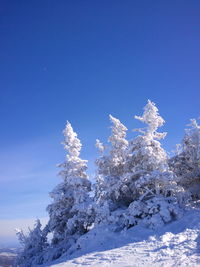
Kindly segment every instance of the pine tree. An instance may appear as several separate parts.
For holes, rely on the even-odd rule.
[[[112,133],[108,140],[110,142],[111,146],[109,153],[103,157],[100,157],[100,159],[97,159],[96,163],[98,167],[98,173],[103,175],[105,177],[119,177],[123,172],[123,168],[126,155],[126,150],[128,145],[128,141],[124,138],[126,138],[126,134],[127,128],[117,119],[110,115],[109,114],[110,121],[111,121],[113,125],[111,126],[112,132]],[[104,151],[105,153],[105,146],[97,139],[96,145],[102,155]]]
[[[53,235],[51,246],[54,248],[53,251],[52,259],[58,258],[76,241],[78,237],[86,232],[93,221],[93,209],[90,198],[88,194],[91,189],[91,184],[86,173],[87,165],[87,161],[80,158],[81,143],[69,122],[68,121],[66,127],[63,132],[65,137],[63,144],[64,148],[67,152],[66,159],[63,163],[59,165],[62,169],[59,173],[63,181],[55,187],[55,189],[49,194],[54,201],[46,208],[49,213],[48,231],[54,234]]]
[[[167,133],[161,133],[157,132],[158,127],[162,126],[164,122],[163,118],[159,115],[158,110],[154,103],[149,100],[147,104],[144,108],[144,112],[142,116],[136,116],[134,117],[147,125],[147,128],[136,130],[143,134],[138,136],[129,142],[129,151],[126,163],[126,172],[121,181],[121,189],[120,189],[123,201],[127,206],[130,204],[128,211],[129,222],[133,221],[135,223],[141,220],[152,227],[158,224],[169,222],[174,217],[178,215],[177,201],[177,197],[181,199],[178,195],[182,195],[183,189],[177,186],[177,178],[172,171],[169,170],[167,155],[160,143],[159,140],[165,137]]]
[[[98,214],[99,220],[103,220],[103,217],[107,218],[111,210],[116,209],[119,203],[118,198],[118,187],[120,179],[124,172],[124,168],[126,157],[126,151],[128,146],[128,142],[126,139],[126,134],[127,128],[117,119],[110,115],[109,117],[112,124],[111,129],[112,129],[112,133],[108,140],[110,144],[110,149],[106,155],[105,152],[105,146],[97,139],[96,145],[100,152],[101,156],[96,160],[97,170],[96,181],[97,179],[96,192],[96,199],[99,205],[98,208],[99,212]]]
[[[147,104],[144,108],[144,112],[142,116],[135,116],[135,118],[147,124],[147,127],[143,129],[135,129],[142,134],[138,136],[133,139],[134,140],[129,141],[128,148],[126,152],[125,164],[123,169],[123,173],[121,176],[119,188],[118,193],[122,203],[127,207],[131,202],[139,197],[139,193],[145,193],[137,189],[136,182],[139,178],[153,171],[166,171],[168,167],[167,164],[167,157],[166,153],[158,140],[165,137],[167,133],[161,133],[157,132],[158,127],[162,126],[164,122],[163,118],[159,115],[158,110],[154,103],[149,100]]]
[[[164,119],[159,115],[158,110],[154,103],[149,100],[147,104],[144,108],[144,112],[142,116],[135,116],[135,118],[148,125],[143,129],[135,129],[143,134],[141,135],[131,141],[129,147],[130,157],[130,161],[127,166],[131,171],[135,172],[143,170],[144,171],[151,171],[156,170],[163,171],[167,169],[167,157],[166,153],[158,140],[163,139],[166,135],[166,133],[161,133],[157,132],[158,127],[161,127],[164,123]]]
[[[185,135],[179,148],[177,151],[177,155],[170,160],[170,165],[172,169],[176,174],[179,178],[179,182],[191,196],[194,199],[200,199],[200,127],[195,119],[191,119],[190,127],[185,130]]]
[[[33,230],[29,229],[29,232],[26,236],[22,230],[17,230],[17,235],[23,249],[21,253],[19,255],[16,261],[16,266],[24,267],[28,267],[37,265],[38,264],[42,264],[44,259],[43,260],[43,255],[48,246],[47,239],[46,235],[44,233],[41,228],[41,224],[39,218],[35,223],[34,228]]]

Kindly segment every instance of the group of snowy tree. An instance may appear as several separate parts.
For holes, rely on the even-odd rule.
[[[191,124],[185,135],[176,155],[171,158],[168,157],[159,140],[165,138],[166,134],[157,131],[164,123],[163,118],[159,115],[158,110],[154,103],[148,100],[142,116],[135,116],[136,119],[146,124],[146,128],[138,129],[139,134],[131,140],[126,139],[127,128],[117,119],[110,115],[112,133],[108,139],[109,145],[105,145],[97,139],[96,144],[100,154],[96,162],[96,181],[93,191],[89,178],[86,173],[87,167],[87,161],[80,158],[81,144],[69,121],[63,133],[65,138],[63,144],[67,154],[64,162],[58,166],[62,168],[59,174],[62,178],[62,182],[56,186],[50,194],[52,202],[47,208],[49,215],[49,221],[42,231],[39,219],[34,228],[26,236],[22,231],[18,231],[18,237],[23,246],[23,250],[17,260],[16,266],[26,267],[39,265],[56,259],[67,253],[80,236],[88,232],[91,228],[96,227],[100,224],[112,224],[114,232],[140,224],[154,229],[172,221],[182,215],[185,206],[200,198],[200,127],[195,120],[191,120]]]

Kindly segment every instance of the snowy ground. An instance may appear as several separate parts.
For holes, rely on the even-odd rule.
[[[187,212],[182,219],[174,222],[157,231],[149,230],[139,226],[134,227],[126,231],[114,233],[108,228],[104,227],[94,229],[80,239],[76,245],[77,246],[70,250],[71,256],[65,256],[56,263],[45,266],[60,267],[78,267],[82,266],[103,267],[122,267],[159,266],[182,266],[192,267],[200,266],[200,210],[195,209]]]

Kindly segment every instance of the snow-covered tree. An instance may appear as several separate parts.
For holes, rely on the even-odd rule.
[[[47,248],[48,247],[47,238],[43,231],[42,232],[41,226],[40,219],[36,220],[35,225],[33,230],[29,229],[29,233],[27,235],[21,230],[17,230],[17,235],[20,242],[23,250],[22,251],[17,258],[16,262],[16,266],[24,267],[28,267],[35,266],[38,264],[42,264],[44,259],[43,256],[44,252]]]
[[[59,165],[62,169],[59,173],[63,181],[54,188],[50,195],[53,201],[47,208],[49,214],[48,231],[52,233],[53,235],[51,246],[53,247],[52,259],[60,257],[80,235],[88,231],[88,228],[94,220],[93,207],[88,193],[91,189],[91,184],[86,173],[87,165],[87,161],[80,158],[81,143],[69,122],[68,121],[66,127],[63,132],[65,139],[63,143],[65,149],[67,153],[65,161]]]
[[[167,155],[163,148],[158,140],[165,137],[167,133],[161,133],[157,132],[158,127],[162,126],[164,122],[163,118],[159,115],[158,110],[154,103],[149,100],[147,104],[144,108],[144,112],[142,116],[135,116],[135,118],[148,125],[143,129],[139,129],[135,130],[142,134],[129,141],[128,149],[126,153],[125,165],[124,167],[123,174],[120,181],[120,189],[118,192],[121,199],[123,203],[127,206],[134,200],[139,196],[139,191],[135,183],[138,179],[149,173],[153,171],[158,171],[162,172],[168,170],[167,161]]]
[[[177,152],[177,155],[170,160],[170,164],[173,170],[179,178],[181,184],[193,198],[200,199],[200,127],[195,119],[191,119],[190,127],[185,130],[186,132]]]
[[[144,112],[142,116],[135,116],[135,118],[147,124],[147,128],[136,130],[143,134],[138,136],[129,142],[128,154],[126,159],[125,172],[121,179],[121,183],[119,193],[121,199],[125,206],[129,206],[127,214],[128,218],[127,222],[129,226],[133,223],[137,223],[149,214],[151,218],[155,217],[159,217],[161,221],[165,222],[160,214],[164,212],[161,206],[162,203],[166,210],[167,206],[166,214],[170,209],[171,220],[177,212],[171,210],[177,209],[176,205],[177,197],[181,200],[183,189],[177,186],[177,177],[169,169],[167,155],[165,151],[161,146],[159,139],[165,138],[166,134],[157,132],[158,127],[162,126],[164,122],[163,118],[159,115],[158,110],[154,103],[149,100],[147,104],[144,108]],[[155,200],[159,200],[160,204],[156,204]],[[155,208],[152,207],[153,204],[159,206]],[[151,211],[146,209],[151,206]],[[152,213],[153,210],[155,214]]]
[[[141,135],[131,141],[130,140],[129,149],[130,157],[128,163],[127,161],[127,166],[129,170],[134,172],[141,171],[151,171],[156,170],[163,171],[167,169],[167,157],[166,153],[158,140],[163,139],[166,135],[166,133],[161,133],[157,132],[157,129],[162,126],[165,122],[163,118],[159,115],[158,110],[154,103],[149,100],[147,104],[144,108],[144,112],[142,116],[136,116],[134,117],[147,125],[147,127],[143,129],[135,129],[143,134]]]
[[[97,139],[96,145],[100,152],[101,156],[96,160],[97,170],[97,183],[98,189],[96,192],[96,197],[98,200],[102,200],[110,198],[114,202],[116,198],[115,192],[116,194],[116,186],[124,172],[124,168],[126,157],[126,151],[128,146],[128,142],[126,139],[126,134],[127,128],[117,119],[110,115],[109,118],[112,123],[111,130],[112,128],[112,133],[108,140],[111,145],[110,149],[106,155],[105,152],[105,146]]]
[[[103,221],[107,219],[111,211],[115,210],[119,204],[118,195],[118,187],[120,183],[121,176],[123,175],[126,158],[126,153],[128,145],[128,141],[126,139],[126,134],[127,128],[117,119],[110,115],[109,117],[112,124],[111,128],[112,132],[108,140],[110,144],[110,149],[106,152],[105,146],[97,139],[96,145],[101,155],[96,161],[97,168],[96,183],[96,188],[95,197],[98,203],[97,207],[97,221]]]
[[[118,177],[122,175],[124,171],[124,165],[126,158],[126,152],[128,145],[128,141],[124,138],[126,138],[126,134],[127,128],[117,119],[110,115],[110,120],[113,124],[111,128],[112,130],[112,134],[109,138],[109,142],[111,143],[110,160],[110,165],[109,163],[110,170],[109,175],[112,176],[116,176]]]
[[[119,177],[123,172],[123,168],[125,160],[126,154],[126,150],[128,145],[128,141],[124,138],[126,138],[126,134],[127,128],[117,119],[110,115],[109,116],[110,120],[112,123],[111,130],[112,128],[112,133],[108,140],[110,142],[111,146],[109,153],[103,157],[98,158],[96,162],[96,163],[98,167],[98,173],[101,174],[106,177]],[[100,152],[102,154],[105,150],[105,146],[97,139],[96,145]]]

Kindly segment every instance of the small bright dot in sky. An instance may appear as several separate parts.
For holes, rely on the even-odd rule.
[[[96,138],[106,142],[110,132],[109,113],[118,118],[128,129],[128,138],[134,137],[133,128],[143,127],[133,117],[141,114],[148,98],[157,104],[160,113],[166,122],[162,130],[169,132],[162,145],[170,152],[175,149],[175,145],[180,142],[190,118],[198,118],[200,114],[199,106],[200,88],[200,1],[194,1],[94,1],[46,1],[10,1],[2,0],[0,11],[1,20],[0,25],[1,38],[0,47],[0,87],[1,91],[0,106],[1,125],[0,140],[1,146],[0,163],[0,224],[5,225],[5,221],[27,221],[40,217],[47,217],[46,207],[51,201],[48,194],[59,181],[57,164],[64,160],[65,152],[61,144],[63,138],[62,132],[68,119],[83,143],[81,158],[89,160],[89,174],[93,179],[95,171],[94,161],[98,154],[95,147]]]

